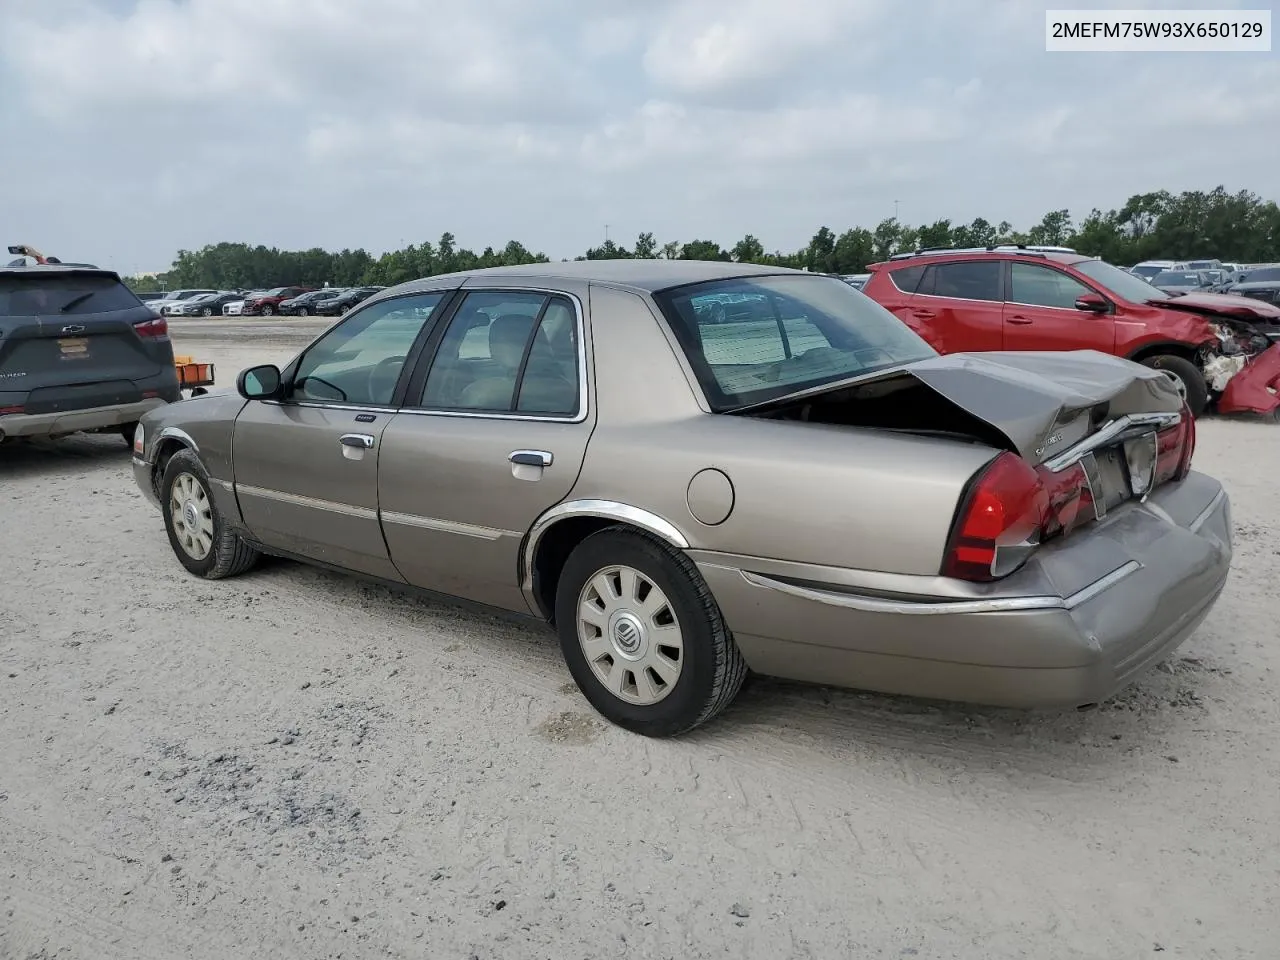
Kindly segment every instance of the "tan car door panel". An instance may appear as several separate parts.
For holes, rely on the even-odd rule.
[[[537,517],[569,494],[580,470],[590,432],[589,424],[460,417],[401,412],[383,433],[380,466],[380,492],[383,530],[393,561],[409,584],[520,612],[529,612],[518,582],[518,557],[523,537]]]
[[[305,405],[255,402],[248,404],[237,420],[234,441],[237,495],[244,520],[251,532],[265,544],[322,562],[393,580],[401,579],[389,558],[378,521],[378,458],[382,435],[392,415]]]

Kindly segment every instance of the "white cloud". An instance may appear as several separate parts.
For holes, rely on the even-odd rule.
[[[850,32],[857,25],[870,27],[886,9],[887,0],[686,0],[675,7],[659,28],[644,57],[644,65],[652,80],[676,90],[691,93],[721,92],[736,85],[771,79],[790,72],[808,56],[821,52],[855,58],[873,47]]]

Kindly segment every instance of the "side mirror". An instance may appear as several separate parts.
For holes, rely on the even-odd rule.
[[[1101,295],[1094,293],[1089,293],[1079,296],[1075,301],[1075,308],[1082,311],[1094,313],[1106,313],[1110,308],[1109,302]]]
[[[282,383],[281,371],[275,366],[268,364],[253,367],[242,371],[237,378],[237,390],[242,397],[249,400],[273,399],[279,395]]]

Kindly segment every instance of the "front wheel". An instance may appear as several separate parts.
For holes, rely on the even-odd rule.
[[[206,307],[201,309],[201,315],[204,317],[210,317],[213,315],[213,311],[210,307]]]
[[[219,579],[240,574],[252,568],[260,558],[259,552],[243,542],[237,533],[225,524],[210,493],[213,486],[203,465],[191,450],[182,450],[172,456],[166,465],[160,486],[162,512],[170,544],[179,561],[192,574],[208,579]]]
[[[1150,368],[1160,370],[1182,383],[1187,405],[1193,416],[1199,417],[1208,405],[1208,387],[1203,373],[1194,363],[1181,357],[1173,355],[1158,355],[1144,359],[1142,363]]]
[[[300,317],[307,317],[309,314],[308,309],[304,307],[299,307],[296,314]]]
[[[261,316],[268,317],[273,316],[275,312],[274,308],[270,305],[264,305],[261,309]]]
[[[655,738],[682,734],[713,718],[732,702],[746,677],[746,664],[715,601],[693,563],[686,556],[649,535],[614,526],[589,536],[570,554],[557,585],[556,623],[563,654],[576,684],[595,709],[612,722],[635,733]]]

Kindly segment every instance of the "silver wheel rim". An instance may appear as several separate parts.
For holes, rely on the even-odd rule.
[[[169,510],[176,539],[184,552],[194,560],[204,560],[212,549],[214,535],[211,504],[207,492],[198,479],[188,473],[181,473],[175,479],[170,491]]]
[[[656,704],[665,698],[676,686],[684,664],[683,634],[671,602],[656,583],[640,571],[626,565],[614,565],[603,568],[590,577],[580,593],[577,611],[577,634],[583,654],[594,675],[607,690],[624,702],[641,706]]]

